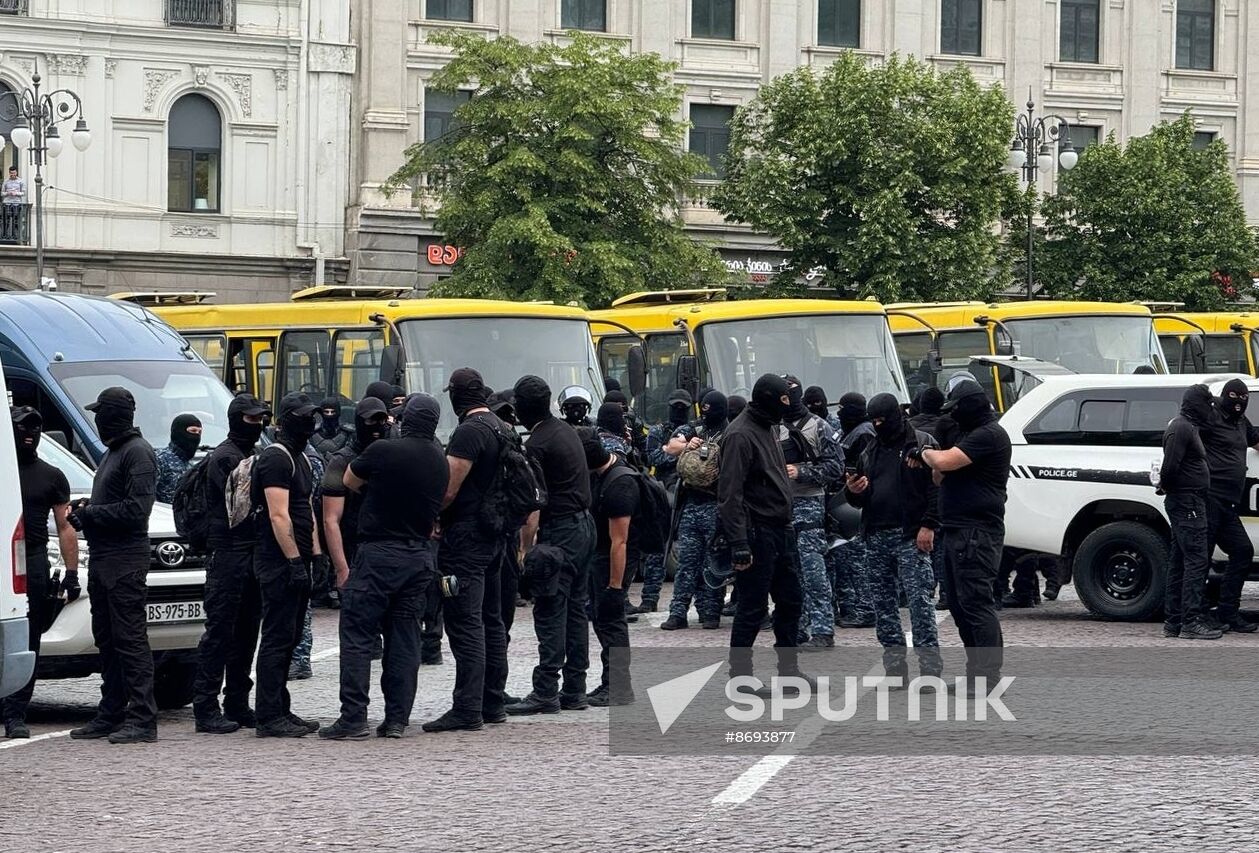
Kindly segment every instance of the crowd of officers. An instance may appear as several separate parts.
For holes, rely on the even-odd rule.
[[[428,732],[477,729],[518,716],[634,702],[628,667],[629,623],[657,608],[670,552],[678,563],[664,630],[686,629],[692,604],[706,630],[731,614],[730,674],[752,674],[752,647],[761,630],[772,628],[779,675],[802,675],[797,650],[834,646],[834,627],[875,627],[889,676],[910,675],[898,602],[908,604],[919,668],[926,675],[941,674],[933,598],[938,585],[968,650],[967,676],[997,676],[1002,638],[994,591],[1001,555],[1010,445],[981,387],[970,378],[924,392],[907,412],[891,394],[845,394],[833,415],[823,392],[789,376],[761,375],[746,399],[707,389],[696,399],[680,388],[669,397],[668,422],[643,426],[614,381],[596,413],[589,392],[574,385],[556,395],[541,377],[524,376],[508,391],[492,393],[474,368],[453,371],[444,392],[460,422],[444,448],[435,436],[442,403],[377,381],[354,406],[353,428],[341,426],[341,400],[287,394],[274,409],[244,393],[228,406],[228,435],[202,462],[210,491],[204,617],[193,703],[197,731],[220,735],[251,727],[259,737],[367,738],[373,734],[367,723],[371,661],[381,657],[384,716],[376,736],[401,738],[409,724],[421,662],[439,660],[442,631],[454,656],[455,682],[450,710],[421,727]],[[78,597],[76,530],[88,539],[92,627],[102,664],[102,697],[96,716],[70,737],[126,743],[156,739],[153,665],[144,627],[149,511],[188,478],[200,441],[201,423],[189,415],[173,421],[170,445],[156,453],[134,427],[135,401],[125,389],[109,388],[90,407],[106,447],[90,498],[71,504],[64,476],[36,456],[42,424],[35,409],[13,409],[26,522],[33,646],[49,620],[33,618],[48,598],[47,518],[54,516],[66,570],[60,594]],[[340,716],[326,727],[293,713],[286,682],[301,677],[301,648],[309,655],[309,604],[324,589],[339,605]],[[507,457],[522,452],[542,482],[546,504],[520,519],[491,518]],[[539,657],[527,696],[506,694],[509,634],[520,594],[531,597]],[[648,547],[649,505],[644,477],[662,482],[673,504],[666,547]],[[3,702],[7,736],[23,738],[30,686]],[[860,508],[860,532],[836,533],[835,507]],[[587,684],[591,628],[602,649],[602,675],[593,689]],[[627,587],[642,572],[641,603],[630,606]]]

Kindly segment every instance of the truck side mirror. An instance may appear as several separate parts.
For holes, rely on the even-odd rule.
[[[677,380],[676,387],[687,390],[694,400],[698,395],[699,389],[699,369],[698,358],[693,355],[683,355],[676,358],[676,374]]]
[[[394,344],[385,346],[382,351],[379,379],[392,385],[401,385],[404,374],[404,359],[401,345]]]
[[[1205,352],[1205,343],[1201,335],[1191,335],[1186,338],[1186,347],[1188,351],[1190,361],[1193,367],[1193,371],[1199,373],[1205,372],[1207,368]]]
[[[628,350],[627,357],[628,379],[632,399],[640,399],[646,390],[647,376],[647,369],[644,351],[642,345],[634,345]]]
[[[927,363],[930,370],[934,373],[940,373],[943,369],[943,360],[939,349],[934,347],[928,351],[927,358]]]

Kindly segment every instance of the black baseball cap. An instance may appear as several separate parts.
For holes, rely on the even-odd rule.
[[[313,414],[317,411],[318,407],[307,394],[299,392],[291,392],[283,397],[278,407],[278,415],[281,420],[290,415],[301,417]]]
[[[34,419],[41,424],[44,422],[42,416],[38,410],[30,406],[11,406],[11,419],[14,424],[22,423],[28,420]]]
[[[134,397],[127,389],[115,386],[107,388],[100,392],[96,401],[85,406],[85,411],[94,412],[106,406],[122,408],[134,412],[136,407]]]
[[[369,397],[362,400],[356,405],[355,412],[356,418],[364,421],[368,421],[378,417],[383,419],[388,417],[389,412],[384,403],[379,398]]]
[[[270,408],[252,394],[242,393],[236,395],[229,404],[228,411],[229,416],[236,414],[248,416],[259,416],[272,414]]]
[[[987,398],[984,390],[976,380],[970,379],[964,379],[956,384],[947,396],[947,400],[943,405],[941,411],[945,413],[952,411],[962,399],[977,395]]]
[[[690,393],[685,389],[678,388],[674,390],[670,395],[668,399],[668,404],[683,403],[687,405],[693,405],[693,399]]]
[[[470,367],[461,367],[452,372],[447,384],[443,390],[447,392],[456,387],[468,390],[486,390],[482,376],[478,371]]]

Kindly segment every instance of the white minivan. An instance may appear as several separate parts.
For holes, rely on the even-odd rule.
[[[20,490],[16,488],[18,477],[12,428],[5,426],[0,429],[0,482],[9,484],[9,488],[0,488],[0,534],[4,545],[0,559],[0,698],[14,693],[29,681],[35,662],[35,655],[29,650],[29,632],[27,616],[25,547]],[[7,403],[8,397],[0,370],[0,398]]]

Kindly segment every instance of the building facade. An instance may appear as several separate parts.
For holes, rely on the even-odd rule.
[[[30,88],[38,72],[42,91],[71,88],[81,99],[93,141],[82,154],[69,145],[45,167],[46,272],[62,289],[98,293],[138,290],[211,290],[227,301],[282,298],[315,278],[317,267],[331,282],[346,276],[344,215],[349,184],[350,94],[358,54],[351,42],[348,0],[0,0],[0,93]],[[0,288],[35,287],[32,222],[0,243]],[[11,144],[12,121],[3,122],[6,99],[0,96],[0,167],[19,166],[28,204],[34,200],[34,177],[28,154]]]
[[[1247,211],[1259,220],[1259,62],[1244,51],[1245,43],[1259,44],[1259,5],[1241,0],[356,0],[354,34],[363,58],[355,86],[353,166],[347,245],[354,279],[371,283],[424,285],[441,277],[458,254],[433,231],[431,220],[411,196],[386,198],[379,190],[409,144],[443,133],[456,106],[450,97],[426,91],[425,83],[447,59],[446,50],[427,44],[430,33],[457,28],[491,37],[504,33],[526,41],[561,40],[570,27],[601,32],[633,51],[653,51],[678,63],[676,79],[686,86],[684,110],[692,125],[688,146],[719,166],[733,109],[754,97],[761,84],[799,66],[824,67],[847,49],[876,62],[894,52],[915,55],[942,69],[964,64],[982,82],[1003,86],[1020,110],[1031,95],[1039,112],[1059,113],[1073,125],[1072,139],[1079,148],[1114,132],[1120,140],[1145,133],[1156,123],[1192,110],[1203,144],[1218,135],[1228,144]],[[716,242],[730,267],[759,282],[775,274],[782,257],[769,238],[726,220],[708,206],[706,185],[682,206],[687,227],[696,237]],[[1054,176],[1041,174],[1042,189],[1051,186]]]

